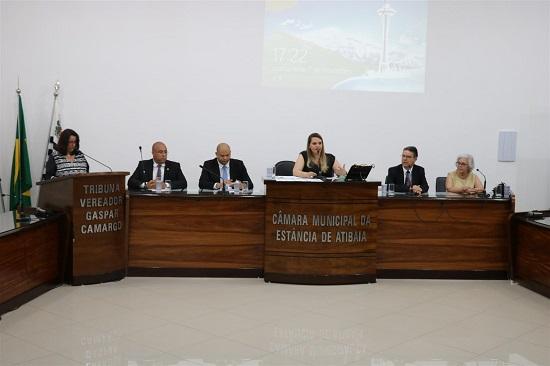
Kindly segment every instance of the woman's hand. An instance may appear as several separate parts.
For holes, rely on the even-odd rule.
[[[339,165],[334,168],[334,172],[335,172],[337,176],[343,176],[347,175],[347,172],[345,168],[345,164],[341,166]]]

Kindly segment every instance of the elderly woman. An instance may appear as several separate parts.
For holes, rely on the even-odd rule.
[[[52,152],[46,165],[46,170],[45,179],[56,177],[86,173],[89,171],[89,165],[83,153],[79,151],[79,136],[73,129],[64,129],[60,135],[59,139]]]
[[[319,133],[313,133],[308,136],[307,146],[307,150],[302,151],[297,158],[293,170],[293,175],[299,177],[307,178],[322,177],[333,177],[335,174],[339,176],[346,175],[345,166],[341,165],[336,159],[334,155],[325,152],[323,139]]]
[[[474,168],[474,160],[472,155],[468,154],[462,154],[457,157],[456,164],[457,169],[455,171],[449,172],[446,178],[446,188],[447,192],[466,194],[474,194],[483,192],[483,186],[479,178],[472,172]]]

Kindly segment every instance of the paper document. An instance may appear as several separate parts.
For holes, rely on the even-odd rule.
[[[545,217],[545,218],[537,220],[534,220],[538,223],[550,226],[550,217]]]
[[[315,178],[305,178],[293,176],[276,176],[275,179],[277,181],[287,181],[306,182],[322,182],[322,180]]]

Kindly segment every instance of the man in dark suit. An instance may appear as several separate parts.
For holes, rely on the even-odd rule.
[[[425,175],[424,168],[415,164],[418,156],[417,148],[413,146],[408,146],[403,149],[402,156],[402,163],[394,167],[388,168],[388,174],[386,178],[386,184],[395,184],[395,192],[411,192],[417,194],[426,193],[429,188]]]
[[[222,186],[221,180],[223,179],[225,185],[231,184],[236,181],[248,181],[248,189],[253,190],[253,184],[247,172],[247,170],[244,164],[241,160],[231,158],[231,153],[230,146],[225,143],[219,143],[216,149],[216,158],[204,162],[203,167],[199,181],[199,189],[221,189],[223,185]]]
[[[183,174],[179,163],[167,160],[167,150],[166,145],[162,142],[155,142],[152,147],[152,151],[153,159],[142,161],[141,160],[128,182],[128,189],[154,189],[158,178],[162,181],[162,188],[166,188],[166,181],[170,180],[170,189],[185,189],[187,186],[186,178]]]

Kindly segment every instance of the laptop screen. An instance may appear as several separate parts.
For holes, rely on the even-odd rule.
[[[346,176],[345,180],[348,181],[365,181],[367,178],[374,165],[360,164],[355,164],[353,165],[352,165]]]

